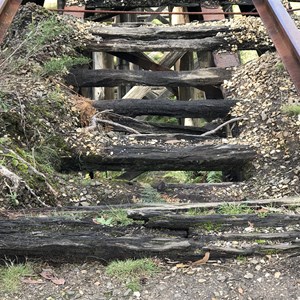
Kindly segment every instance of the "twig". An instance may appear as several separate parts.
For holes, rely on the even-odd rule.
[[[49,189],[53,194],[55,196],[57,196],[57,193],[53,187],[49,184],[45,175],[37,170],[37,169],[25,160],[15,152],[13,150],[9,150],[10,152],[11,153],[19,159],[17,160],[19,160],[30,168],[36,175],[40,176],[44,179],[46,184]]]
[[[12,192],[16,193],[20,185],[20,183],[23,183],[26,189],[34,196],[35,196],[39,203],[43,205],[45,207],[50,207],[39,198],[35,193],[28,185],[25,181],[21,179],[22,178],[12,172],[2,165],[0,165],[0,173],[5,177],[9,178],[13,184],[12,188],[11,186],[10,186],[5,182],[6,185],[9,189],[11,194]]]
[[[110,113],[113,111],[108,109],[109,110],[106,110],[99,112],[92,117],[90,126],[85,128],[86,131],[91,131],[97,128],[97,123],[101,123],[110,125],[124,129],[129,132],[132,133],[140,135],[139,134],[141,133],[132,128],[112,121],[100,119],[99,116],[100,116],[106,113]]]
[[[231,123],[236,122],[242,120],[247,120],[247,118],[241,117],[237,117],[232,119],[231,119],[220,125],[214,129],[206,132],[200,135],[201,136],[207,136],[215,133],[222,128],[227,125]]]
[[[102,123],[110,125],[124,129],[129,132],[136,134],[140,134],[140,132],[139,132],[134,129],[124,125],[122,125],[118,123],[112,122],[114,121],[105,120],[97,118],[95,118],[96,122]]]

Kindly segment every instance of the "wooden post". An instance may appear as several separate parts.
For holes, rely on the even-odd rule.
[[[93,69],[113,69],[113,56],[104,52],[93,52]],[[93,90],[93,100],[103,100],[103,99],[107,100],[114,99],[114,88],[102,87],[95,87],[91,90]]]

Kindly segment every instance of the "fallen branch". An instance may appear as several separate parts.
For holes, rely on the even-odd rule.
[[[99,116],[105,114],[105,113],[109,113],[113,110],[104,110],[94,115],[91,120],[91,124],[90,126],[85,128],[85,131],[92,131],[96,129],[97,127],[97,123],[107,124],[125,130],[130,133],[138,134],[139,135],[141,133],[136,130],[130,127],[108,120],[100,119]]]
[[[57,196],[58,193],[55,190],[48,182],[46,176],[25,160],[15,152],[13,150],[9,150],[9,152],[15,156],[19,160],[24,164],[27,165],[30,170],[37,175],[42,177],[45,181],[45,183],[54,196]]]
[[[22,181],[20,177],[6,168],[5,166],[1,165],[0,166],[0,174],[7,178],[9,178],[13,184],[13,187],[9,186],[10,190],[14,192],[16,192],[19,186],[21,181]]]
[[[247,120],[246,118],[242,117],[238,117],[234,118],[225,122],[214,129],[204,133],[199,136],[206,136],[214,134],[219,130],[225,126],[232,123],[243,120]]]

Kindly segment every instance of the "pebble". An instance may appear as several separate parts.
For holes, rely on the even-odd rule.
[[[255,276],[251,273],[247,272],[244,276],[244,278],[249,279],[251,279]]]

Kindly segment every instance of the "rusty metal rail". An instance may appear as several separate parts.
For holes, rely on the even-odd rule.
[[[300,96],[300,32],[296,26],[294,22],[280,1],[276,0],[253,0],[253,4],[254,4],[275,46],[277,51],[280,56],[296,87],[298,93]]]
[[[18,9],[22,1],[23,0],[0,0],[0,45],[3,41],[6,33]]]

